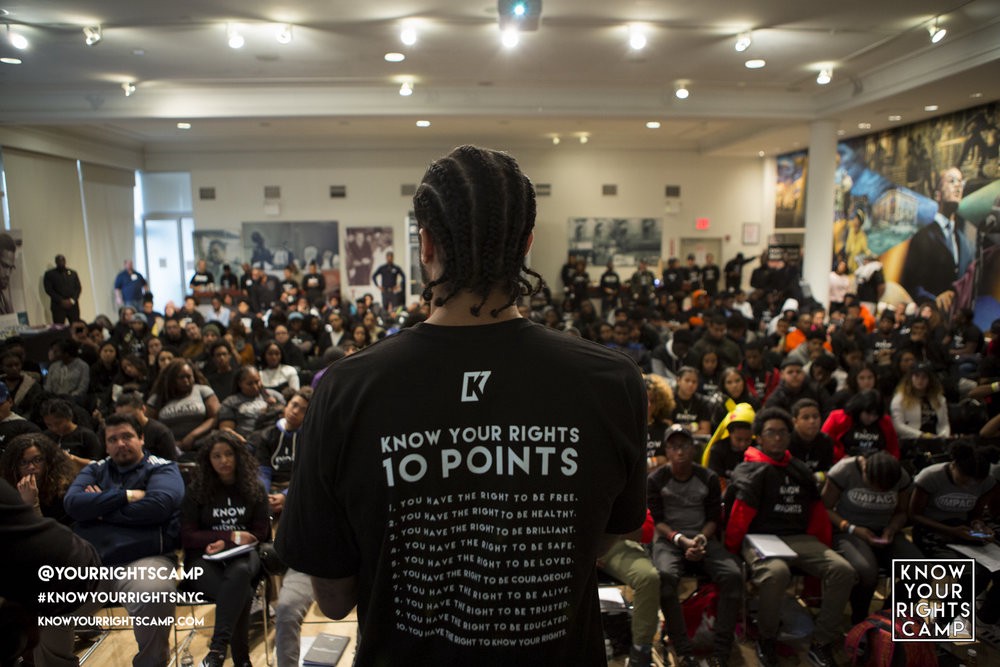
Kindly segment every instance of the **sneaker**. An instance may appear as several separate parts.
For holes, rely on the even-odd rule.
[[[217,651],[210,651],[201,663],[201,667],[222,667],[225,660],[225,654]]]
[[[629,667],[651,667],[652,661],[652,645],[647,645],[639,646],[632,644],[626,664]]]
[[[761,667],[778,667],[778,658],[775,639],[760,638],[755,642],[756,654],[757,659]]]
[[[810,646],[808,657],[811,663],[817,667],[837,667],[837,663],[833,655],[832,644],[818,644],[814,643]]]

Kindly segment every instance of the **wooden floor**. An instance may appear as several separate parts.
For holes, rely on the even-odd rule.
[[[117,630],[109,632],[82,664],[98,667],[130,667],[135,651],[134,639],[130,630]],[[318,612],[314,604],[302,629],[303,646],[308,646],[316,635],[322,632],[351,637],[350,644],[338,663],[338,667],[349,667],[353,661],[356,644],[357,622],[354,613],[342,621],[331,621]],[[187,629],[177,631],[177,637],[181,648],[188,648],[197,666],[207,654],[214,614],[214,606],[205,605],[194,608],[193,617],[204,620],[204,627],[193,632]],[[978,642],[979,665],[1000,665],[1000,632],[993,629],[986,641]],[[256,614],[251,630],[251,660],[255,667],[267,666],[260,613]],[[731,667],[757,667],[753,643],[738,640],[730,660]],[[781,657],[781,667],[809,665],[804,649],[797,654],[791,651]],[[959,645],[945,646],[957,656],[955,660],[943,659],[940,667],[954,667],[965,662],[967,647]],[[664,657],[658,650],[654,652],[654,666],[669,667],[677,664],[675,657],[671,651]],[[267,633],[271,656],[271,666],[276,665],[274,658],[274,627],[269,624]],[[609,664],[615,667],[625,667],[628,658],[623,655],[614,658]],[[88,642],[80,642],[78,655],[82,657],[92,644]],[[840,664],[846,665],[850,662],[840,648],[836,654]],[[187,616],[189,608],[179,608],[178,616]],[[170,665],[176,665],[176,652]],[[171,647],[175,646],[171,633]],[[227,665],[231,663],[227,657]]]

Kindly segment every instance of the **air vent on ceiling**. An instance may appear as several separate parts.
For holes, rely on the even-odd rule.
[[[216,200],[216,189],[213,187],[200,187],[199,190],[199,200]]]
[[[551,196],[551,183],[539,183],[535,185],[536,196],[540,197],[545,196]]]
[[[681,194],[681,189],[679,185],[666,185],[665,188],[665,196],[669,198],[679,198]]]
[[[401,187],[401,196],[407,196],[411,197],[415,194],[416,188],[416,184],[402,184]]]
[[[613,184],[606,184],[602,186],[602,195],[607,196],[615,196],[618,194],[618,190],[617,185]]]
[[[281,190],[280,186],[274,185],[264,186],[264,197],[266,200],[281,199]]]
[[[346,198],[346,185],[331,185],[329,189],[330,197],[333,198]]]

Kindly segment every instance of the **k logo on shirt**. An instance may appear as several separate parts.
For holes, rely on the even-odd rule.
[[[461,398],[461,402],[478,402],[483,396],[486,384],[491,374],[491,371],[464,372]]]

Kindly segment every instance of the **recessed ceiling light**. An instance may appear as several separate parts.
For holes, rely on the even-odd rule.
[[[289,44],[292,40],[292,26],[289,24],[283,24],[277,27],[275,35],[276,41],[280,44]]]
[[[502,31],[501,41],[503,46],[508,49],[516,47],[519,42],[519,35],[518,30],[514,27],[509,27]]]
[[[29,47],[29,42],[23,34],[13,31],[8,24],[7,29],[9,42],[15,49],[24,50]]]
[[[926,105],[924,108],[925,111],[931,112],[936,111],[939,109],[939,105]]]
[[[839,136],[843,136],[846,134],[846,130],[842,129],[838,129],[837,131],[837,135]]]
[[[675,84],[675,96],[679,99],[683,100],[689,97],[690,93],[687,82],[680,81]]]
[[[582,144],[587,144],[589,140],[589,136],[586,134],[581,134],[579,137],[579,142]]]
[[[134,49],[132,52],[133,55],[138,56],[144,56],[145,54],[145,50],[141,49]]]
[[[121,86],[126,97],[130,97],[132,95],[136,92],[136,85],[132,82],[122,82]]]
[[[887,119],[891,122],[897,122],[902,120],[902,116],[894,114],[895,115],[889,115]]]
[[[233,49],[239,49],[243,47],[245,43],[245,39],[241,33],[239,27],[235,25],[227,25],[227,34],[228,46]]]
[[[762,158],[766,155],[765,151],[761,150],[762,151],[758,151],[757,155]]]
[[[552,137],[552,141],[553,145],[559,145],[561,140],[559,136],[557,135]]]
[[[647,44],[647,39],[645,34],[641,27],[636,25],[631,25],[629,28],[629,44],[631,49],[636,50],[642,50]]]
[[[970,98],[974,99],[978,99],[983,97],[983,93],[981,92],[975,92],[970,95]]]
[[[4,57],[0,59],[0,63],[12,65],[17,65],[22,64],[22,60],[18,58],[12,57]]]
[[[395,52],[389,52],[384,55],[385,61],[390,62],[401,62],[405,60],[405,55],[401,53]]]
[[[192,125],[188,122],[178,122],[176,126],[177,126],[178,129],[186,130],[191,129]]]
[[[826,85],[830,83],[832,79],[832,68],[823,68],[819,73],[816,80],[818,85]]]
[[[409,81],[404,81],[401,85],[399,91],[399,95],[406,97],[411,96],[413,92],[413,84]]]
[[[406,26],[401,30],[400,39],[404,45],[411,46],[415,44],[417,40],[417,30],[412,26]]]
[[[647,129],[658,129],[661,127],[661,123],[658,121],[649,121],[645,123]]]
[[[757,69],[764,68],[767,62],[763,59],[750,59],[745,62],[745,67],[749,69]]]
[[[872,127],[871,123],[865,122],[859,122],[857,126],[859,130],[860,129],[866,130],[871,128]]]
[[[417,121],[416,122],[416,126],[422,128],[430,127],[431,123],[429,120],[419,120]]]

